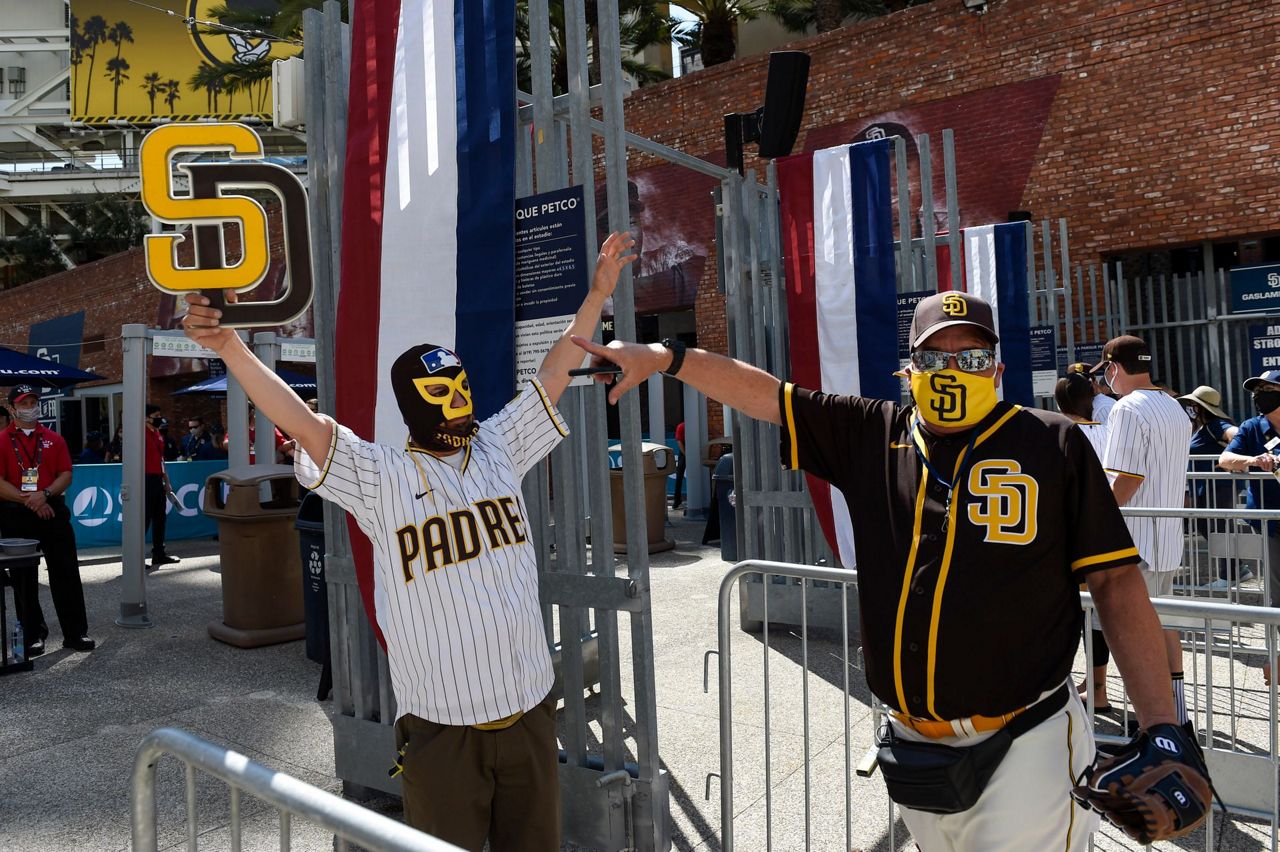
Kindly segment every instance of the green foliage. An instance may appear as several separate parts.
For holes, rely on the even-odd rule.
[[[0,259],[8,268],[8,286],[15,286],[39,279],[63,270],[65,267],[52,236],[35,221],[25,227],[12,239],[0,241]]]
[[[890,10],[883,0],[768,0],[767,12],[782,24],[790,33],[803,34],[811,31],[824,32],[855,22],[888,14]]]
[[[62,205],[70,220],[62,225],[46,230],[35,218],[12,239],[0,241],[0,262],[8,267],[8,286],[14,286],[36,280],[66,269],[64,257],[77,264],[90,262],[142,245],[144,236],[150,231],[150,220],[137,198],[123,195],[86,195]],[[58,245],[60,234],[68,238],[60,252]]]

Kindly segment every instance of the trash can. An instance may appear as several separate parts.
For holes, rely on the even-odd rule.
[[[736,536],[735,477],[733,452],[726,452],[717,462],[712,476],[714,496],[714,511],[718,513],[721,554],[724,561],[733,563],[738,561]]]
[[[667,504],[666,485],[667,477],[675,471],[675,452],[667,445],[646,442],[641,444],[641,455],[648,548],[651,553],[674,549],[674,541],[666,538]],[[615,553],[625,553],[627,549],[625,498],[622,469],[620,465],[610,470],[610,480]],[[614,445],[609,448],[611,453],[621,453],[622,445]]]
[[[249,648],[302,639],[306,633],[303,597],[303,580],[298,539],[294,526],[299,505],[299,487],[290,465],[242,465],[213,474],[205,482],[202,503],[204,513],[218,520],[223,599],[223,618],[209,623],[208,631],[214,638],[238,647]]]
[[[323,499],[314,493],[307,493],[302,500],[294,527],[298,532],[303,580],[303,592],[306,632],[306,655],[310,660],[320,663],[329,662],[329,636],[325,571],[325,532],[323,516]]]

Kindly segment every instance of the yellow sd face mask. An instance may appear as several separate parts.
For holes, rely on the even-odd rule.
[[[974,426],[993,410],[997,402],[995,377],[978,375],[955,370],[943,370],[929,373],[910,371],[910,387],[920,415],[928,424],[949,428]]]
[[[465,370],[454,377],[443,376],[419,378],[413,380],[414,385],[424,400],[441,408],[443,413],[443,419],[447,421],[458,417],[472,414],[474,408]],[[456,407],[452,404],[455,394],[460,394],[465,401],[463,405]]]

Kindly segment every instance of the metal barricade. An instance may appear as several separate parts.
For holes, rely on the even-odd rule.
[[[213,744],[178,729],[162,728],[145,735],[136,753],[131,782],[131,827],[133,852],[156,852],[158,845],[156,790],[156,767],[162,755],[171,754],[184,764],[186,784],[186,830],[188,850],[196,850],[201,832],[198,823],[196,770],[220,780],[229,788],[230,802],[228,826],[231,852],[239,852],[242,845],[242,791],[276,809],[279,815],[279,848],[286,851],[290,848],[292,818],[296,816],[318,825],[334,835],[334,849],[343,852],[351,841],[369,852],[462,852],[456,847],[292,777],[253,762],[245,756]]]
[[[875,736],[883,710],[869,692],[860,669],[861,649],[851,649],[849,635],[857,626],[856,571],[749,559],[732,567],[721,583],[718,604],[718,651],[719,676],[721,849],[775,849],[895,848],[905,831],[880,782],[858,783],[874,771]],[[1280,609],[1215,601],[1162,598],[1152,601],[1163,625],[1184,634],[1187,706],[1220,793],[1233,816],[1249,820],[1247,846],[1278,851],[1276,812],[1280,798],[1277,726],[1280,722],[1275,677],[1265,691],[1245,684],[1247,663],[1276,657]],[[737,629],[734,585],[752,574],[762,592],[763,625],[759,637]],[[811,625],[816,587],[843,588],[839,630],[820,632]],[[1128,739],[1129,705],[1122,689],[1116,689],[1110,703],[1124,708],[1123,717],[1096,717],[1095,734],[1099,742],[1120,742]],[[790,598],[799,584],[798,632],[770,625],[770,589],[784,590]],[[762,653],[751,681],[737,680],[743,699],[735,703],[734,646],[759,641]],[[1125,514],[1184,518],[1188,521],[1227,516],[1226,510],[1130,509]],[[1086,672],[1088,710],[1093,712],[1092,638],[1087,631],[1072,677]],[[1217,812],[1201,831],[1206,852],[1215,846]],[[1280,520],[1280,511],[1236,512],[1247,520]],[[734,769],[740,754],[753,770],[739,778]],[[1093,599],[1082,592],[1086,617],[1092,617]],[[764,772],[756,770],[762,751]],[[735,728],[751,735],[735,737]]]

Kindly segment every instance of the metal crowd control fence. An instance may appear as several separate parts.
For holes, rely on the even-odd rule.
[[[156,852],[158,845],[156,787],[157,765],[162,756],[169,754],[181,761],[185,768],[187,849],[195,852],[201,834],[197,810],[196,771],[222,781],[229,790],[230,805],[228,826],[231,852],[239,852],[242,846],[242,794],[246,794],[277,810],[279,817],[279,849],[290,850],[294,816],[316,824],[333,834],[334,850],[345,852],[353,842],[369,852],[460,852],[459,848],[292,777],[253,762],[245,756],[213,744],[178,729],[162,728],[145,735],[137,751],[131,781],[131,827],[133,852]]]
[[[719,773],[722,849],[771,849],[897,848],[904,831],[879,780],[864,780],[874,772],[874,738],[883,710],[868,692],[861,671],[861,649],[851,649],[849,635],[857,630],[856,571],[749,559],[732,566],[721,583],[718,604],[718,653],[721,768]],[[1280,849],[1277,839],[1278,706],[1275,680],[1263,691],[1247,683],[1246,663],[1276,657],[1280,609],[1211,601],[1161,598],[1152,602],[1164,626],[1184,632],[1187,703],[1215,781],[1238,830],[1248,834],[1247,848]],[[734,630],[734,584],[754,575],[764,617],[758,638]],[[743,700],[736,702],[732,645],[759,641],[762,684],[736,681]],[[814,602],[834,597],[815,590],[841,590],[836,632],[816,627]],[[1129,712],[1120,717],[1095,716],[1095,735],[1100,742],[1124,742]],[[796,589],[800,602],[798,609],[777,613],[784,624],[799,624],[799,632],[770,623],[773,590]],[[1215,813],[1184,848],[1214,848],[1222,815]],[[1092,671],[1092,642],[1088,633],[1071,677]],[[1227,513],[1179,514],[1180,510],[1147,509],[1129,512],[1187,518],[1220,517]],[[736,758],[747,749],[753,770],[740,779],[735,773]],[[1280,518],[1277,511],[1244,515],[1252,521]],[[1088,710],[1094,710],[1091,678],[1086,677]],[[1087,617],[1094,607],[1090,595],[1081,593]],[[735,727],[764,737],[735,738]],[[774,701],[774,680],[782,681],[781,700]],[[1121,691],[1110,697],[1113,707],[1125,703]],[[756,771],[761,746],[764,773]],[[752,787],[763,775],[763,790]]]

